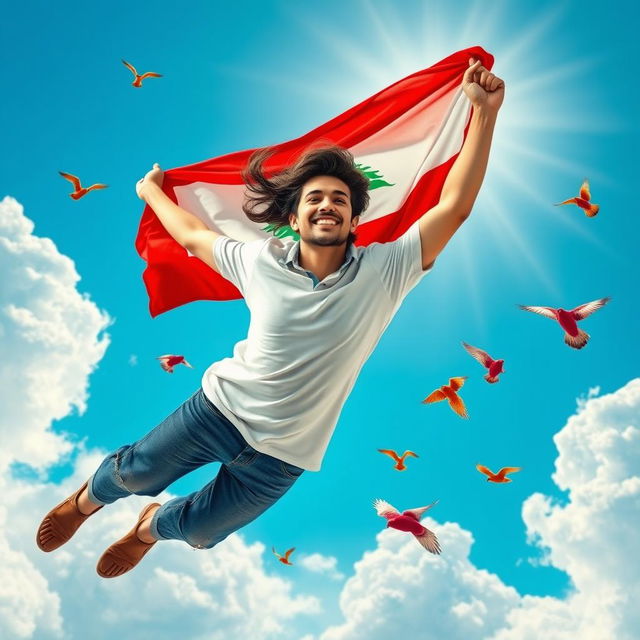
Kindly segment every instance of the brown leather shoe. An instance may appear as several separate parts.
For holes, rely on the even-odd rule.
[[[122,538],[114,543],[103,553],[98,562],[97,567],[97,572],[101,577],[108,578],[118,577],[131,570],[139,563],[142,558],[157,542],[147,543],[139,539],[137,535],[137,531],[140,525],[152,507],[160,507],[160,503],[151,503],[143,508],[139,516],[138,521],[131,531]]]
[[[86,515],[80,512],[77,505],[77,498],[87,486],[88,479],[77,491],[55,507],[44,517],[37,531],[36,540],[37,545],[42,551],[51,552],[66,543],[74,534],[83,522],[97,511],[101,509],[103,505],[98,507],[92,514]]]

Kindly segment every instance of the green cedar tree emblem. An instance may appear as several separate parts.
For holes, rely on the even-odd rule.
[[[394,186],[395,183],[389,183],[380,175],[378,170],[373,169],[369,166],[364,166],[358,163],[354,166],[369,180],[369,191],[382,187]],[[298,242],[299,234],[292,229],[289,225],[278,226],[272,223],[265,226],[262,230],[270,233],[279,238],[291,237]]]

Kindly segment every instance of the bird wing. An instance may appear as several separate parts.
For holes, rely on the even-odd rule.
[[[134,75],[134,76],[138,77],[137,71],[134,66],[123,59],[122,58],[122,62]]]
[[[532,306],[518,305],[520,309],[536,313],[544,316],[551,319],[555,320],[557,319],[555,309],[549,307],[537,306]]]
[[[580,189],[580,198],[582,198],[588,201],[592,200],[591,199],[591,195],[590,192],[589,183],[587,179],[585,179]]]
[[[440,500],[436,500],[429,505],[404,511],[402,515],[413,517],[419,521],[424,513],[425,512],[435,506]]]
[[[59,174],[64,178],[71,182],[73,185],[75,190],[80,190],[81,186],[79,178],[71,174],[60,171],[59,170]]]
[[[578,198],[571,198],[560,203],[556,203],[555,206],[559,206],[569,204],[578,204],[577,199]]]
[[[143,74],[140,79],[143,80],[148,77],[154,77],[159,78],[157,77],[162,77],[162,75],[154,72],[147,72]]]
[[[587,317],[597,310],[604,306],[611,298],[609,297],[604,298],[593,301],[580,305],[572,310],[571,312],[573,315],[575,320],[581,320]]]
[[[274,555],[280,559],[281,558],[280,554],[276,551],[274,547],[272,545],[272,551]]]
[[[503,467],[505,468],[501,468],[497,475],[504,477],[508,474],[516,472],[520,470],[522,468],[518,467]]]
[[[87,188],[87,192],[88,191],[99,189],[103,189],[108,188],[108,185],[100,183],[96,183]]]
[[[426,528],[425,531],[422,535],[417,535],[415,536],[418,542],[426,549],[430,552],[437,555],[441,553],[441,548],[439,544],[438,540],[436,536],[433,532]]]
[[[295,547],[293,547],[286,551],[284,555],[285,560],[289,561],[289,557],[291,554],[295,549]]]
[[[470,345],[463,341],[462,343],[464,347],[470,355],[476,359],[479,363],[488,368],[492,364],[493,360],[488,354],[488,353],[476,347]]]
[[[397,454],[394,450],[382,449],[378,449],[378,451],[391,457],[395,460],[394,461],[398,462],[401,460],[400,459]]]
[[[387,518],[397,515],[399,515],[399,511],[389,503],[381,499],[376,499],[373,505],[376,510],[378,515]]]
[[[460,417],[465,418],[469,418],[463,400],[455,393],[453,398],[449,398],[449,402],[450,406]]]
[[[485,466],[480,464],[476,465],[477,470],[486,475],[490,477],[491,477],[495,476],[491,470]]]
[[[187,361],[183,357],[182,364],[190,368],[193,368],[193,366]]]
[[[408,450],[407,450],[403,453],[402,458],[404,458],[407,456],[415,457],[418,458],[419,456],[415,452]]]
[[[421,402],[424,404],[437,402],[445,399],[446,395],[439,389],[434,391]]]
[[[463,376],[465,377],[454,377],[449,379],[449,385],[453,391],[457,391],[459,389],[463,386],[464,382],[467,378],[467,376]]]

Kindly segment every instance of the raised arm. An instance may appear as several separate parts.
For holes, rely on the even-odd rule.
[[[493,133],[498,111],[504,98],[504,82],[499,78],[485,69],[478,60],[473,62],[470,58],[469,66],[464,75],[462,85],[463,89],[473,106],[473,112],[465,142],[445,181],[438,204],[428,211],[420,218],[419,223],[422,251],[422,264],[424,270],[430,267],[456,231],[469,216],[485,175]]]
[[[136,192],[139,198],[145,201],[152,209],[166,230],[178,243],[213,269],[219,271],[214,261],[213,248],[214,242],[221,234],[209,229],[199,218],[177,205],[161,189],[164,173],[156,162],[153,168],[136,185]]]

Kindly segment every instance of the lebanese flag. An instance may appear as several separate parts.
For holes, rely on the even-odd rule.
[[[400,80],[299,138],[272,146],[276,153],[267,160],[264,168],[267,177],[281,171],[295,162],[310,145],[333,144],[349,149],[360,169],[370,180],[370,205],[361,217],[356,232],[358,246],[395,240],[421,216],[438,202],[445,179],[463,145],[471,113],[471,105],[460,85],[470,57],[479,58],[486,69],[492,69],[494,58],[480,47],[472,47],[455,53],[434,65]],[[164,172],[163,190],[173,201],[200,219],[210,228],[236,240],[250,241],[284,233],[271,230],[269,226],[251,222],[241,210],[245,189],[241,174],[254,148]],[[154,316],[194,300],[228,300],[242,297],[236,287],[181,246],[168,234],[150,207],[146,205],[138,230],[136,249],[147,265],[143,275],[150,301],[150,314]]]

